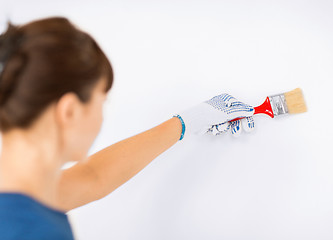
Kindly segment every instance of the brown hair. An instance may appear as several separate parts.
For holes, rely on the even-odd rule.
[[[52,17],[31,22],[22,26],[15,26],[9,23],[7,29],[0,37],[0,130],[4,133],[15,127],[24,128],[28,128],[48,106],[51,103],[60,99],[62,95],[68,92],[74,92],[84,104],[90,100],[93,88],[101,77],[105,76],[107,80],[106,92],[111,88],[113,81],[113,71],[110,62],[94,39],[88,34],[78,29],[65,18],[59,17]]]

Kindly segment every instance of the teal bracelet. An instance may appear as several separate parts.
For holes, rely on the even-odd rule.
[[[175,115],[172,117],[178,117],[180,119],[182,126],[182,131],[181,136],[179,140],[182,140],[184,136],[185,130],[185,124],[181,116],[179,115]]]

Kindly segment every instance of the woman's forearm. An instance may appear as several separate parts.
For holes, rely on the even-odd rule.
[[[64,207],[68,210],[101,198],[107,195],[134,176],[153,160],[176,143],[179,139],[181,134],[182,128],[181,121],[176,117],[174,117],[146,131],[116,143],[107,147],[92,155],[83,163],[78,163],[73,167],[63,171],[67,171],[62,179],[59,192],[68,196],[65,200],[63,195],[61,196]],[[82,179],[81,184],[79,179]]]
[[[121,141],[101,150],[90,157],[88,165],[97,173],[101,187],[100,191],[103,191],[102,196],[108,194],[124,183],[135,175],[154,159],[172,146],[179,140],[181,132],[181,124],[178,118],[172,118],[155,127],[146,131]]]

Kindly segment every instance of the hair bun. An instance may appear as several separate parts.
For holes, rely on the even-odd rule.
[[[8,27],[6,32],[0,35],[0,73],[4,70],[5,66],[5,65],[8,60],[14,53],[23,39],[23,35],[21,31],[18,30],[20,29],[16,27],[9,22]]]
[[[4,104],[15,86],[14,80],[15,82],[20,71],[26,62],[26,56],[23,54],[15,54],[19,51],[19,46],[23,39],[22,37],[23,35],[19,28],[14,26],[9,21],[8,28],[6,32],[0,35],[0,107]],[[5,68],[9,68],[10,71],[6,72]],[[11,62],[9,65],[9,61]]]
[[[4,68],[4,65],[1,61],[0,64],[0,76]]]

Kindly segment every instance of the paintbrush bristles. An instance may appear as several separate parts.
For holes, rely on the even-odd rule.
[[[298,113],[302,113],[307,111],[307,109],[302,92],[303,91],[299,88],[297,88],[289,92],[284,93],[285,98],[286,100],[288,111],[288,113],[293,114]]]

